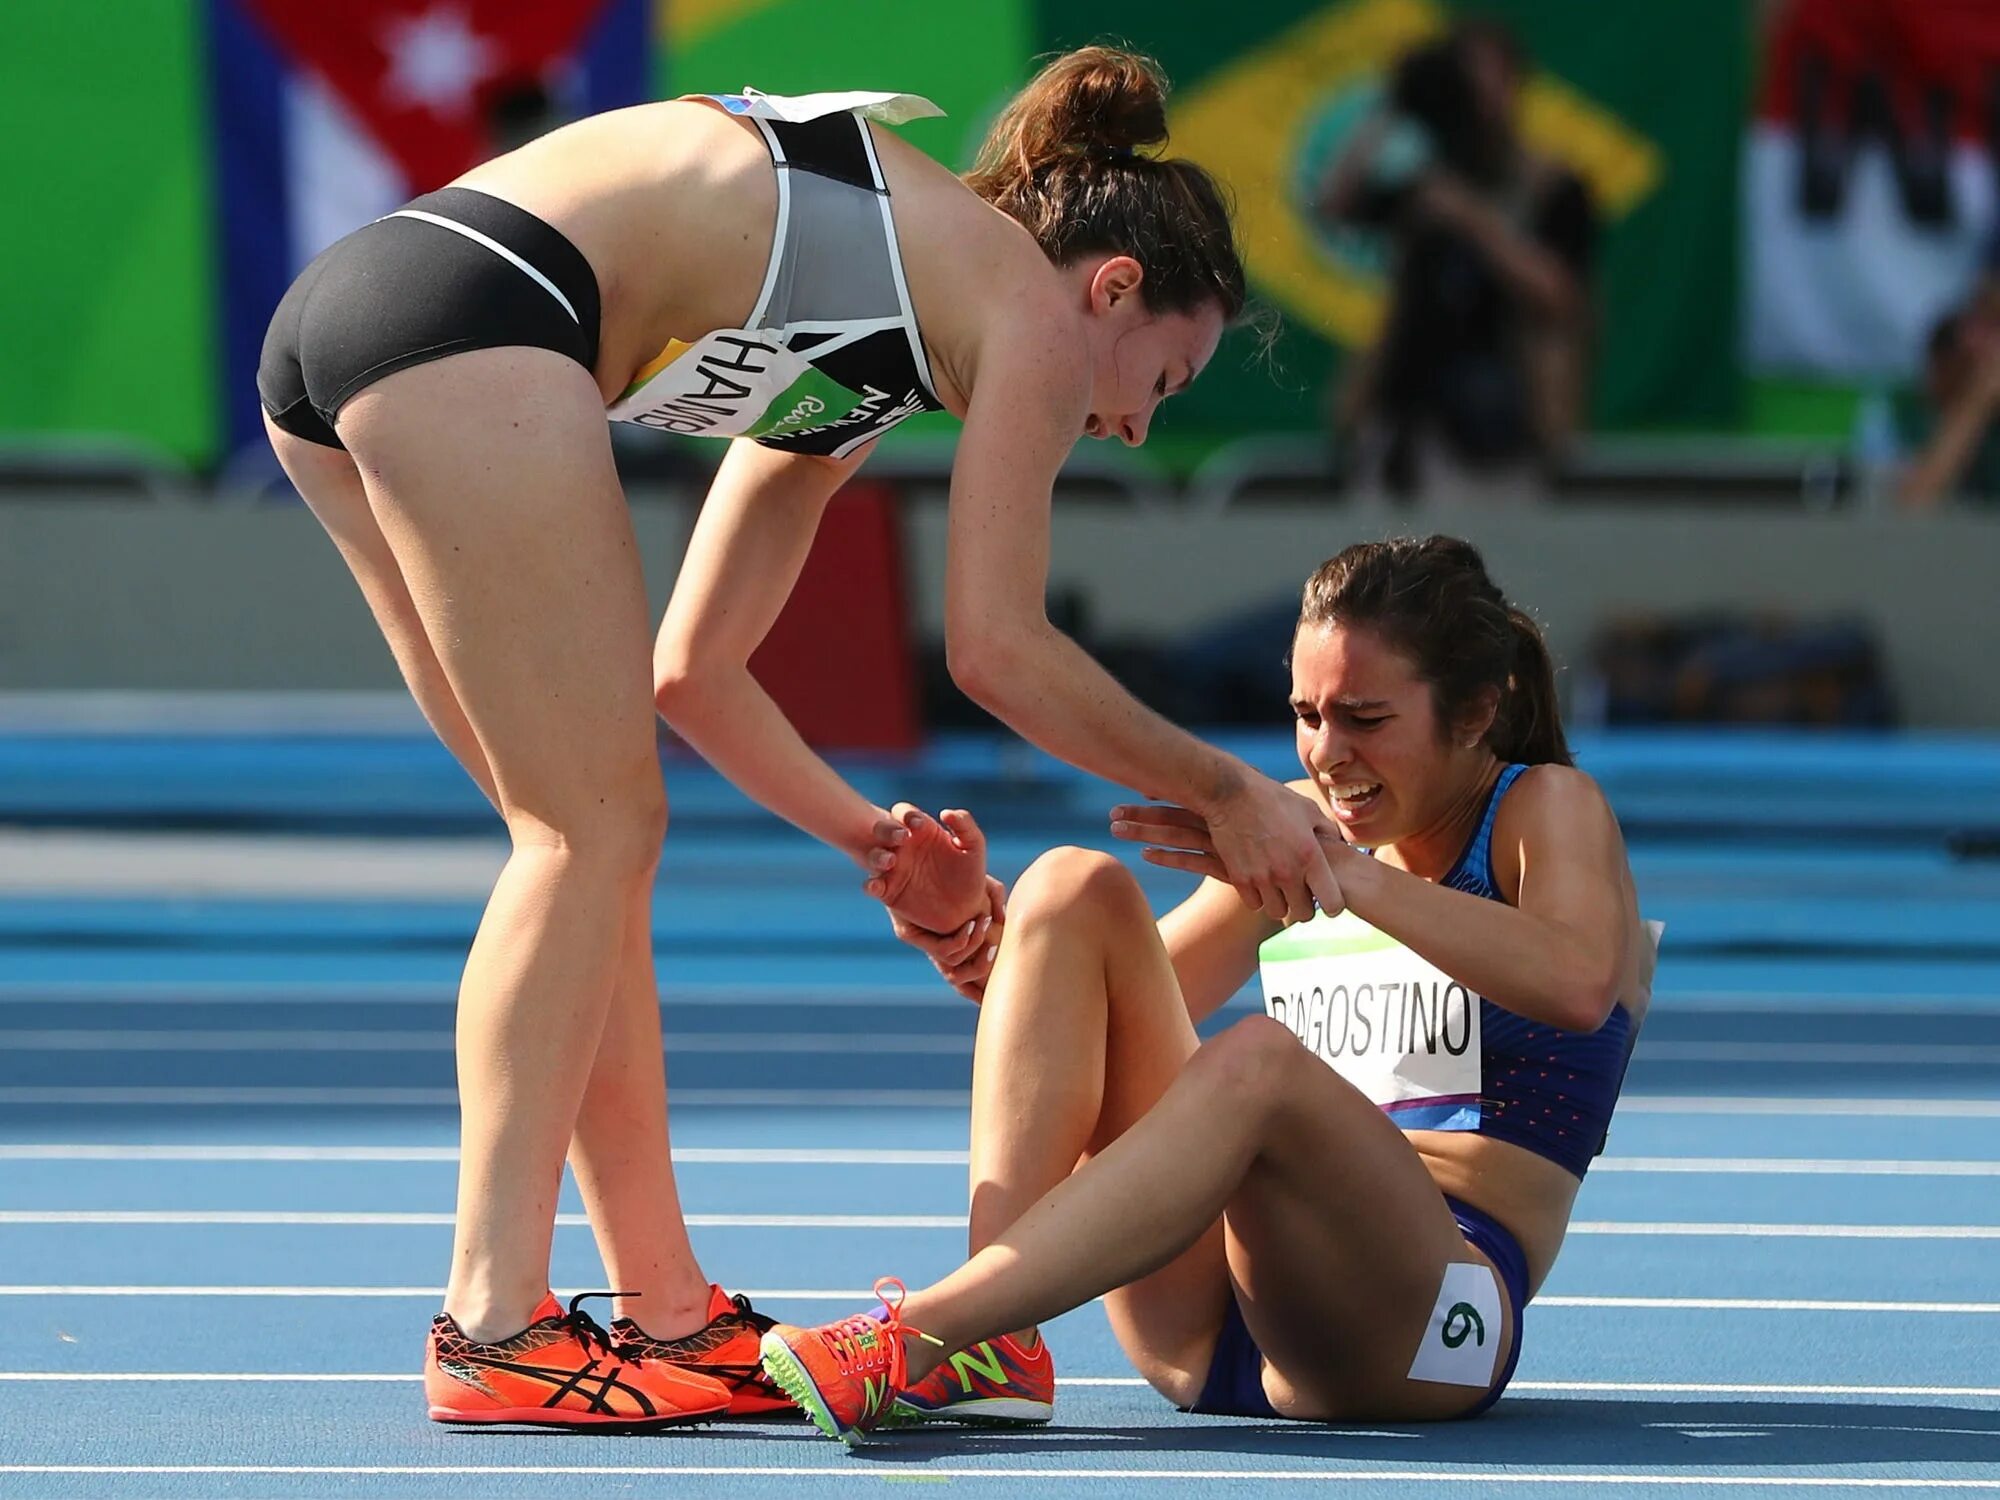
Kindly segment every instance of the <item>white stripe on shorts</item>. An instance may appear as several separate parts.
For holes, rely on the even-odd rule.
[[[421,210],[401,209],[383,217],[405,217],[433,224],[455,232],[487,248],[516,266],[549,292],[581,328],[581,321],[573,306],[560,289],[536,267],[504,245],[475,229],[450,219]]]

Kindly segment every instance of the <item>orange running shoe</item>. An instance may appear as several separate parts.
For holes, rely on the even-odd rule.
[[[481,1344],[468,1338],[449,1314],[436,1315],[429,1335],[424,1379],[431,1420],[454,1424],[511,1424],[608,1430],[641,1430],[671,1425],[722,1414],[730,1404],[730,1389],[720,1381],[675,1365],[649,1362],[623,1349],[577,1305],[593,1293],[572,1297],[567,1313],[553,1293],[544,1298],[527,1329],[504,1340]]]
[[[852,1446],[881,1421],[905,1383],[905,1334],[940,1342],[902,1323],[900,1308],[906,1293],[901,1281],[886,1277],[876,1282],[874,1290],[883,1303],[887,1318],[862,1313],[815,1329],[778,1324],[761,1337],[763,1368],[824,1433]]]
[[[678,1339],[656,1339],[645,1333],[633,1319],[617,1319],[610,1326],[610,1332],[621,1348],[646,1360],[690,1369],[720,1381],[730,1390],[729,1416],[744,1416],[794,1412],[794,1404],[764,1372],[760,1364],[760,1339],[776,1320],[755,1311],[745,1296],[732,1297],[720,1287],[711,1285],[707,1325]]]
[[[897,1394],[883,1426],[899,1426],[942,1421],[1013,1426],[1045,1424],[1052,1419],[1055,1388],[1053,1363],[1046,1340],[1038,1337],[1031,1350],[1010,1336],[1002,1336],[954,1353],[925,1379]]]

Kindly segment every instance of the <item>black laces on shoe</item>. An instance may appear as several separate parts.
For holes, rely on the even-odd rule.
[[[767,1332],[776,1325],[777,1320],[754,1310],[747,1295],[739,1293],[729,1299],[739,1318],[761,1334]]]
[[[604,1292],[578,1293],[569,1300],[567,1313],[559,1320],[587,1349],[594,1345],[606,1355],[615,1358],[624,1358],[623,1346],[587,1313],[581,1310],[580,1303],[591,1298],[635,1298],[640,1294],[629,1292]]]

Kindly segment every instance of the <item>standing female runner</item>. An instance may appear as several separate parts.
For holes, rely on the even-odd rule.
[[[1326,814],[1146,711],[1045,618],[1051,482],[1078,436],[1143,441],[1158,403],[1196,378],[1244,300],[1244,281],[1221,194],[1199,167],[1137,152],[1164,139],[1164,81],[1142,58],[1090,48],[1055,60],[1005,111],[966,182],[872,124],[935,111],[904,95],[730,96],[647,105],[584,120],[521,147],[333,245],[299,276],[268,333],[258,382],[277,456],[348,561],[421,708],[505,818],[513,847],[470,949],[459,996],[461,1159],[453,1263],[426,1370],[437,1420],[639,1425],[776,1404],[754,1369],[759,1320],[699,1273],[672,1180],[649,913],[667,808],[654,746],[655,710],[758,802],[856,859],[903,918],[976,953],[995,912],[975,867],[924,819],[907,826],[851,789],[801,741],[745,665],[793,586],[826,502],[882,432],[918,410],[947,409],[963,419],[950,499],[947,644],[955,680],[1028,740],[1090,772],[1202,811],[1233,880],[1273,918],[1302,917],[1335,891],[1317,840]],[[649,661],[641,565],[611,460],[609,416],[675,432],[738,437],[716,475]],[[613,1337],[546,1294],[553,1215],[567,1152],[614,1285],[645,1300]]]
[[[764,1337],[766,1367],[825,1430],[849,1440],[882,1420],[1048,1421],[1054,1404],[1054,1366],[1033,1325],[1101,1294],[1125,1353],[1157,1391],[1197,1412],[1329,1420],[1402,1420],[1475,1415],[1496,1401],[1519,1357],[1523,1310],[1556,1259],[1584,1171],[1601,1147],[1651,990],[1654,956],[1615,819],[1594,781],[1569,765],[1547,650],[1534,623],[1506,604],[1468,543],[1437,538],[1351,546],[1307,581],[1290,664],[1303,795],[1340,826],[1332,862],[1348,911],[1287,928],[1238,902],[1199,814],[1169,807],[1117,808],[1113,833],[1150,845],[1148,859],[1209,877],[1156,927],[1132,874],[1110,856],[1073,848],[1046,854],[1016,884],[999,959],[983,989],[973,1084],[971,1260],[892,1307],[813,1329],[776,1327]],[[1193,1029],[1261,969],[1267,1011],[1200,1045]]]

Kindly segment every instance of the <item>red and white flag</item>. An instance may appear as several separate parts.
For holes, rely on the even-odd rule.
[[[1929,328],[1973,288],[1994,233],[2000,153],[2000,5],[1993,0],[1792,0],[1772,29],[1743,171],[1748,358],[1759,370],[1847,378],[1903,377],[1917,369]]]

